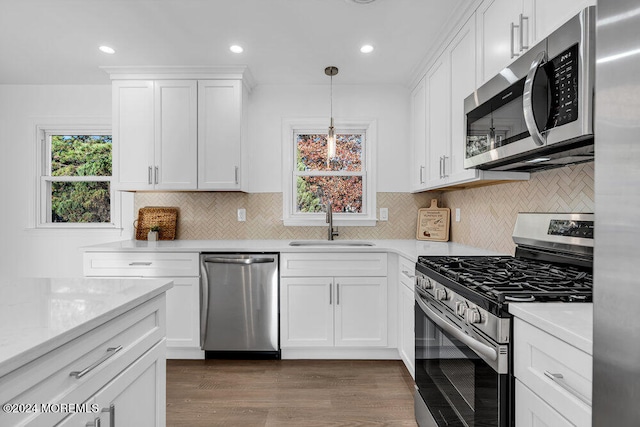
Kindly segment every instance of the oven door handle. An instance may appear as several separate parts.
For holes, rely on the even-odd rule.
[[[540,65],[546,60],[547,56],[546,51],[543,51],[538,54],[532,64],[525,79],[523,97],[523,112],[526,126],[531,136],[533,141],[537,146],[541,146],[545,144],[545,137],[538,129],[534,114],[532,95],[534,80]]]
[[[422,299],[418,294],[416,301],[428,317],[441,328],[477,353],[492,361],[497,360],[497,353],[495,349],[478,341],[465,333],[454,327],[432,310]]]

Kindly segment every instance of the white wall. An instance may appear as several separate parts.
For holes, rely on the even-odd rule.
[[[282,192],[282,119],[311,118],[326,117],[328,128],[330,112],[330,94],[328,84],[315,86],[298,86],[262,85],[254,88],[249,97],[249,160],[250,164],[249,185],[249,192]],[[333,114],[335,119],[377,119],[377,167],[378,171],[377,192],[407,192],[410,187],[410,178],[409,89],[400,85],[372,86],[368,85],[346,86],[336,85],[334,78],[333,95]]]
[[[124,231],[86,230],[37,230],[29,227],[32,218],[36,184],[35,173],[35,125],[51,123],[69,118],[82,118],[86,121],[93,117],[111,120],[111,86],[37,85],[0,85],[0,198],[2,205],[0,212],[0,276],[64,277],[82,275],[82,254],[79,248],[83,246],[132,238],[133,197],[126,197],[125,209],[129,216],[123,219]],[[250,169],[249,192],[280,192],[282,188],[281,162],[282,120],[307,117],[325,117],[329,118],[329,85],[315,86],[257,86],[249,98],[249,126],[248,141]],[[406,192],[409,187],[409,91],[401,86],[346,86],[334,85],[334,117],[350,119],[364,118],[377,120],[378,192]]]
[[[47,124],[75,118],[111,120],[111,90],[109,85],[99,86],[86,86],[0,85],[0,198],[2,205],[0,212],[0,277],[27,276],[38,277],[51,276],[55,277],[78,276],[82,274],[81,253],[78,247],[122,239],[120,231],[88,230],[36,230],[28,228],[33,215],[33,206],[36,182],[35,177],[35,123]]]

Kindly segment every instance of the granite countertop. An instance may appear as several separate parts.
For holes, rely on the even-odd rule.
[[[0,378],[10,372],[34,360],[43,355],[164,292],[172,287],[172,282],[167,279],[90,279],[75,278],[71,279],[11,279],[0,280]]]
[[[562,340],[591,355],[593,344],[593,303],[586,303],[543,302],[545,303],[509,303],[509,312],[514,316],[523,320]]]
[[[498,255],[493,251],[450,242],[440,242],[409,240],[361,240],[375,245],[373,246],[341,246],[338,238],[332,246],[289,246],[290,240],[178,240],[153,242],[133,240],[126,240],[84,247],[81,249],[86,252],[227,252],[279,252],[283,253],[308,252],[389,252],[398,254],[415,262],[418,256],[425,255],[445,256],[450,255]],[[323,243],[328,241],[317,240]]]

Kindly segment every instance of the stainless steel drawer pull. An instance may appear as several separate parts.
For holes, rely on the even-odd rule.
[[[109,412],[109,427],[115,427],[115,406],[116,405],[112,404],[107,408],[102,408],[101,412],[105,413]]]
[[[129,266],[148,266],[152,265],[152,262],[133,262],[129,263]]]
[[[592,406],[592,402],[585,396],[566,382],[562,374],[556,373],[550,373],[549,371],[545,371],[544,374],[553,381],[561,387],[576,397],[589,406]]]
[[[98,360],[88,367],[80,371],[72,371],[69,376],[73,376],[77,378],[80,378],[84,376],[113,356],[122,349],[122,345],[117,347],[112,347],[108,348],[105,354]]]
[[[152,168],[150,165],[148,168],[148,184],[151,185],[153,184],[152,179]]]
[[[409,278],[414,278],[415,276],[416,275],[412,275],[409,271],[405,270],[402,270],[402,274],[403,274]]]
[[[336,285],[336,304],[339,305],[340,303],[340,286],[338,282]]]
[[[332,305],[332,291],[331,282],[329,285],[329,305]]]

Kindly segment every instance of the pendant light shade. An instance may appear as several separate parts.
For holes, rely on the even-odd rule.
[[[325,68],[325,74],[331,77],[330,84],[330,124],[328,130],[327,143],[328,147],[327,154],[327,163],[329,163],[336,153],[336,138],[335,133],[333,116],[332,109],[332,82],[333,76],[338,74],[338,68],[334,66],[330,66]]]

